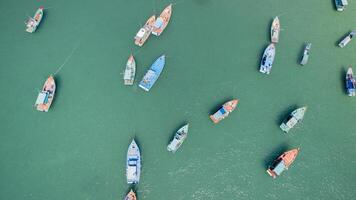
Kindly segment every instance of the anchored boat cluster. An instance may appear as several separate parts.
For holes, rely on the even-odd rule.
[[[151,34],[156,36],[160,36],[167,26],[170,20],[172,12],[172,3],[165,8],[157,19],[155,15],[151,16],[140,30],[136,34],[134,43],[139,46],[143,46]],[[260,72],[268,75],[271,71],[275,56],[275,47],[279,40],[281,27],[279,17],[274,17],[271,27],[271,42],[265,50],[261,59]],[[134,138],[128,148],[127,154],[126,175],[128,184],[139,184],[141,169],[141,157],[140,150]],[[35,106],[38,111],[48,112],[55,95],[56,87],[54,76],[50,75],[45,82],[43,87],[36,100]],[[276,159],[267,169],[267,173],[274,178],[278,176],[292,164],[299,152],[300,148],[296,148],[285,152]],[[159,77],[165,65],[165,54],[157,58],[139,83],[139,87],[146,91],[151,89]],[[287,133],[298,123],[304,118],[307,107],[302,107],[295,110],[284,120],[280,126],[281,130]],[[232,99],[221,106],[214,114],[210,115],[212,122],[216,124],[227,117],[230,113],[234,111],[240,101],[237,99]],[[167,150],[174,153],[179,149],[187,137],[189,128],[189,124],[184,124],[175,134],[173,138],[167,147]],[[124,85],[134,85],[136,69],[136,63],[133,55],[130,55],[127,61],[123,79],[124,79]],[[26,23],[26,31],[30,33],[35,32],[41,21],[44,13],[44,8],[40,7],[36,12],[33,18],[31,16]],[[356,96],[356,83],[351,66],[349,68],[346,74],[346,89],[349,96]],[[305,65],[307,64],[311,47],[311,43],[307,42],[304,49],[300,64]],[[339,46],[342,48],[348,44],[356,34],[356,30],[350,32],[347,36],[340,41]],[[335,4],[338,11],[343,11],[347,4],[347,0],[335,0]],[[132,190],[126,195],[125,200],[136,200],[136,195]]]

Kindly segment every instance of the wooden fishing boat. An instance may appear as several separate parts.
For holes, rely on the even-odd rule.
[[[139,46],[143,46],[143,45],[149,37],[153,29],[153,24],[154,24],[156,19],[155,16],[156,15],[154,15],[150,17],[142,28],[139,30],[134,38],[135,40],[135,44]]]
[[[171,4],[167,6],[162,12],[155,22],[153,26],[153,29],[152,34],[158,36],[164,31],[168,24],[170,20],[172,12],[172,4]]]
[[[285,152],[275,160],[271,166],[267,169],[267,173],[274,178],[275,178],[280,175],[283,171],[287,170],[294,161],[299,152],[300,148],[296,148],[289,151]]]
[[[133,85],[136,71],[136,65],[135,60],[132,54],[131,54],[126,64],[126,67],[124,73],[124,85]]]
[[[188,136],[188,132],[189,124],[186,124],[177,131],[173,139],[167,147],[167,150],[173,153],[175,153],[180,147],[184,141],[187,137]]]
[[[139,183],[141,167],[141,157],[139,148],[134,139],[133,139],[128,149],[127,154],[126,172],[127,182],[129,184],[137,184]]]
[[[132,188],[129,193],[126,195],[124,200],[136,200],[136,195],[133,191]]]
[[[349,67],[347,72],[346,75],[346,87],[348,95],[349,96],[355,96],[356,94],[356,81],[353,75],[353,72],[351,67]]]
[[[279,39],[280,27],[280,21],[278,17],[279,16],[276,16],[273,21],[271,27],[271,42],[274,43],[278,43]]]
[[[352,31],[344,38],[342,40],[338,45],[340,45],[338,46],[342,48],[344,47],[349,43],[356,34],[356,30]]]
[[[44,11],[44,9],[42,5],[36,12],[33,18],[29,17],[28,21],[25,23],[27,28],[26,29],[27,32],[31,33],[35,32],[41,21],[43,17]]]
[[[311,43],[307,43],[304,50],[302,58],[300,64],[303,65],[307,64],[309,58],[309,54],[311,47]]]
[[[343,11],[348,4],[348,1],[346,0],[335,0],[335,4],[337,11]]]
[[[159,77],[165,65],[165,55],[163,55],[156,59],[156,60],[151,66],[150,68],[144,76],[140,83],[139,82],[139,87],[145,90],[145,91],[149,91],[155,83]]]
[[[293,111],[283,122],[280,126],[281,129],[286,133],[288,133],[291,128],[292,128],[299,122],[304,118],[305,113],[307,109],[307,107],[302,107]]]
[[[35,106],[38,111],[48,112],[54,98],[56,87],[55,81],[53,76],[51,75],[50,75],[45,82],[43,87],[41,91],[40,91],[36,100]]]
[[[218,123],[229,115],[235,109],[237,105],[239,100],[238,99],[234,99],[232,100],[227,102],[223,104],[223,106],[216,112],[212,115],[210,115],[210,119],[215,123]]]
[[[260,72],[262,73],[269,74],[270,72],[271,71],[275,56],[275,47],[274,43],[271,43],[265,50],[261,60],[260,68]]]

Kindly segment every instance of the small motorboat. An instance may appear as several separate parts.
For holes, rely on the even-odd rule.
[[[287,170],[294,161],[299,152],[300,148],[296,148],[289,151],[285,152],[275,160],[271,166],[267,169],[267,172],[271,177],[275,178],[280,175],[283,171]]]
[[[271,43],[265,50],[261,60],[260,68],[260,72],[262,73],[269,74],[270,72],[271,71],[275,56],[275,47],[274,43]]]
[[[280,128],[286,133],[288,133],[291,128],[292,128],[299,122],[304,118],[304,115],[307,109],[307,107],[302,107],[295,110],[289,115],[287,119],[286,118],[280,126]]]
[[[129,58],[128,59],[124,73],[124,85],[133,85],[136,71],[136,65],[135,60],[132,54],[131,54]]]
[[[215,123],[218,123],[229,115],[236,107],[239,101],[238,99],[234,99],[232,100],[227,102],[223,104],[223,106],[216,112],[212,115],[210,115],[210,119]]]
[[[187,124],[182,127],[176,132],[174,137],[173,139],[167,147],[167,150],[173,153],[175,153],[179,148],[187,137],[188,136],[188,132],[189,124]]]
[[[53,76],[51,75],[50,75],[45,82],[43,87],[42,89],[39,93],[35,103],[35,106],[38,111],[48,112],[54,98],[56,87],[55,81]]]
[[[170,20],[172,12],[172,4],[170,4],[164,9],[160,15],[156,20],[153,26],[153,29],[152,34],[158,36],[164,31],[168,24]]]
[[[356,30],[352,31],[344,38],[342,40],[338,45],[340,45],[338,46],[342,48],[344,47],[351,41],[356,34]]]
[[[43,17],[44,11],[44,9],[42,5],[36,12],[33,18],[31,17],[29,17],[29,18],[26,23],[25,22],[27,28],[26,29],[27,32],[31,33],[35,32],[41,21]]]
[[[150,17],[142,28],[139,30],[134,38],[135,40],[135,44],[139,46],[143,46],[143,45],[149,37],[153,29],[153,25],[155,22],[155,15],[154,15]]]
[[[127,164],[126,169],[127,183],[130,184],[137,184],[139,183],[141,167],[141,157],[139,148],[134,139],[133,139],[130,145],[129,146],[127,153]]]
[[[351,67],[349,67],[347,72],[346,75],[346,87],[348,95],[349,96],[355,96],[356,94],[356,81],[353,75],[353,72]]]
[[[280,21],[278,17],[279,16],[276,16],[273,21],[271,27],[271,42],[274,43],[278,43],[279,39],[280,27]]]
[[[124,200],[136,200],[136,195],[133,191],[132,188],[129,193],[126,195]]]
[[[335,4],[337,11],[343,11],[348,4],[348,1],[346,0],[335,0]]]
[[[151,66],[150,68],[144,76],[140,83],[139,82],[139,87],[145,90],[145,91],[149,91],[152,87],[159,77],[165,65],[165,55],[163,55],[156,59],[156,60]]]
[[[304,66],[306,64],[307,64],[309,57],[309,55],[311,47],[311,43],[307,43],[305,47],[304,51],[300,64]]]

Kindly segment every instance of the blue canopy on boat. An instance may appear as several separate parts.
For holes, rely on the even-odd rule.
[[[280,161],[282,162],[279,162],[275,168],[272,170],[278,175],[280,175],[286,168],[285,164],[283,160]]]
[[[225,114],[226,112],[226,110],[222,107],[222,109],[221,107],[219,111],[222,113],[220,114]]]
[[[155,22],[154,27],[159,28],[163,25],[163,21],[162,18],[159,17]]]

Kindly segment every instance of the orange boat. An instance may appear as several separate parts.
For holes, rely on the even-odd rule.
[[[144,26],[139,30],[134,38],[135,40],[135,44],[139,46],[143,46],[143,45],[150,35],[152,31],[154,23],[155,23],[155,15],[154,15],[149,18]]]
[[[212,115],[210,115],[210,119],[215,123],[217,123],[224,119],[226,117],[235,109],[237,105],[239,100],[238,99],[234,99],[234,100],[229,101],[224,104],[223,105],[217,112]]]
[[[159,36],[164,30],[168,24],[169,23],[172,12],[172,4],[171,4],[165,8],[155,22],[153,26],[153,29],[152,34]]]
[[[136,200],[136,196],[132,189],[130,191],[126,196],[124,200]]]
[[[289,167],[294,161],[299,152],[300,148],[296,148],[289,151],[285,152],[275,160],[271,166],[267,169],[267,173],[274,178],[275,178],[281,174],[284,170],[288,170]]]
[[[54,78],[51,74],[47,79],[44,85],[42,90],[39,94],[36,101],[35,105],[37,110],[39,111],[48,112],[49,109],[53,100],[55,94],[56,86]]]

